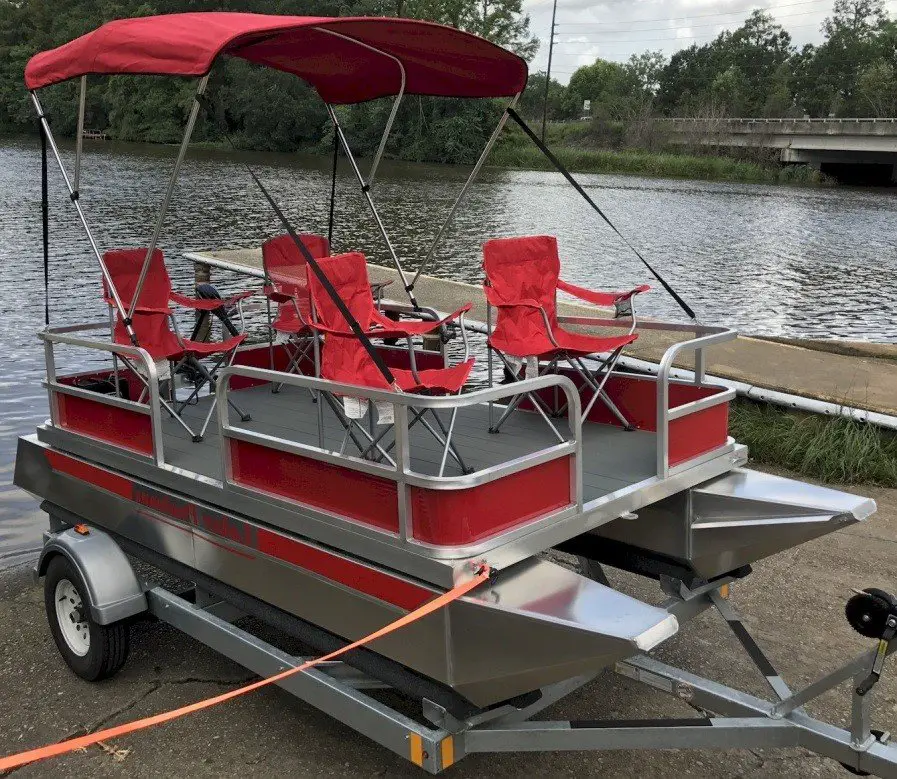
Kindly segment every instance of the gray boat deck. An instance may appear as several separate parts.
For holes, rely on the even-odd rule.
[[[590,500],[648,478],[655,473],[655,433],[643,431],[626,431],[610,425],[586,424],[583,429],[583,487],[585,500]],[[497,434],[489,434],[488,405],[460,408],[452,440],[468,466],[477,470],[498,464],[553,445],[558,440],[539,414],[515,411]],[[272,393],[269,385],[230,392],[229,397],[253,417],[245,424],[231,408],[230,424],[260,433],[314,446],[318,446],[318,409],[307,389],[287,385],[278,393]],[[172,465],[216,479],[221,479],[220,439],[213,419],[202,442],[194,443],[173,419],[166,417],[163,421],[165,460]],[[416,471],[430,475],[437,474],[443,448],[422,424],[415,424],[410,431],[411,466]],[[344,437],[344,427],[326,403],[323,408],[325,448],[338,451]],[[195,430],[201,426],[212,399],[205,397],[185,410],[183,416]],[[445,476],[459,475],[462,471],[450,456],[446,464]],[[565,419],[553,420],[563,436],[570,437]],[[346,443],[345,454],[357,456],[358,452],[351,440]],[[387,446],[393,441],[391,429],[380,444]],[[440,418],[448,425],[450,412],[440,410]],[[494,410],[496,420],[503,409],[497,405]]]

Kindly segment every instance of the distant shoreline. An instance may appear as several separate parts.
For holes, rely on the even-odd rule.
[[[638,176],[657,179],[711,181],[733,183],[786,185],[808,187],[829,187],[838,185],[833,179],[805,165],[780,166],[740,160],[731,157],[712,155],[698,155],[666,151],[593,149],[554,143],[552,150],[564,165],[574,173],[587,173]],[[555,168],[540,152],[521,137],[509,136],[495,146],[486,163],[486,167],[511,170],[551,171]],[[323,166],[329,167],[331,151],[316,147],[293,151],[280,151],[256,149],[239,149],[238,153],[300,155],[322,161]],[[190,145],[192,149],[233,154],[233,149],[227,143],[216,141],[198,141]],[[87,148],[96,143],[120,143],[165,148],[177,145],[147,141],[120,141],[114,138],[103,141],[89,141]],[[392,162],[469,168],[470,163],[439,163],[388,157]],[[36,141],[31,134],[0,134],[0,139]],[[74,144],[73,138],[63,136],[60,141]]]

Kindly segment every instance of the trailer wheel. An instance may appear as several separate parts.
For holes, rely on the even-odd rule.
[[[94,621],[90,615],[87,589],[79,572],[65,556],[57,555],[50,561],[44,581],[44,596],[47,618],[54,641],[62,657],[76,675],[88,681],[97,681],[114,675],[124,664],[127,658],[129,646],[129,632],[127,623],[122,621],[107,625],[101,625]]]

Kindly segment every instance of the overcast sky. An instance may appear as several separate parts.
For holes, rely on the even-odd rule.
[[[558,0],[556,41],[553,55],[552,76],[565,84],[577,67],[592,63],[597,57],[624,62],[631,54],[649,50],[662,50],[667,56],[694,43],[705,44],[725,29],[734,29],[756,8],[767,8],[790,34],[796,45],[821,42],[820,24],[832,9],[833,0],[768,0],[757,2],[745,0],[588,0]],[[525,0],[524,9],[530,14],[532,31],[541,41],[540,50],[530,67],[532,72],[546,69],[553,0]],[[887,0],[886,6],[892,16],[897,16],[897,0]]]

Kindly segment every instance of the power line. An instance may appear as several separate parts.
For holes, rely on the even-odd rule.
[[[705,39],[709,39],[718,37],[718,33],[705,33],[705,34],[694,36],[669,36],[648,38],[630,39],[610,39],[588,40],[577,40],[557,41],[555,45],[614,45],[628,43],[641,43],[675,41],[691,41]],[[806,24],[804,25],[793,25],[792,28],[816,27],[816,24]]]
[[[669,31],[675,28],[668,26],[664,27],[645,28],[636,30],[628,29],[587,30],[582,33],[586,35],[601,35],[627,33],[638,33],[658,31]],[[689,24],[684,24],[678,26],[691,29],[698,28],[716,27],[734,24],[734,22],[724,21],[716,21],[718,22],[704,23],[695,25]],[[793,18],[817,14],[820,11],[806,11],[796,13],[778,16],[774,17],[776,22],[782,19]],[[573,31],[559,30],[558,35],[571,35],[575,34]]]
[[[662,17],[647,19],[629,20],[625,22],[599,22],[565,23],[559,22],[558,26],[572,24],[593,25],[624,24],[635,24],[686,20],[700,18],[707,18],[719,16],[741,16],[748,15],[754,10],[760,10],[773,12],[777,9],[823,3],[829,5],[832,0],[802,0],[798,2],[781,4],[774,7],[766,6],[753,9],[745,9],[740,11],[720,12],[705,14],[698,14],[679,17]]]

